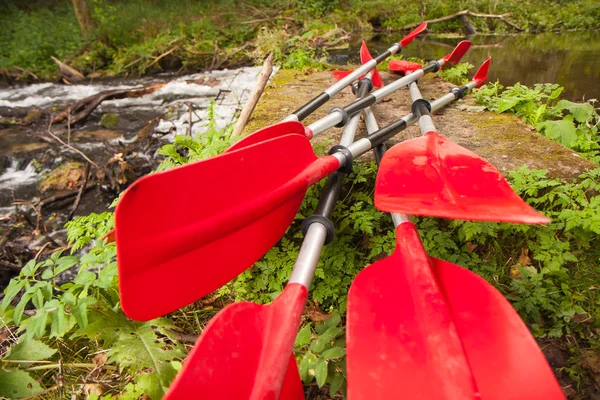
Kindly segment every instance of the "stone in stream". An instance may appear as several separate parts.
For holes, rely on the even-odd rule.
[[[453,103],[433,115],[438,132],[444,136],[488,160],[502,172],[513,170],[525,165],[531,169],[544,169],[549,171],[549,176],[571,179],[582,173],[595,168],[593,163],[581,157],[571,150],[541,135],[515,115],[483,111],[476,104],[471,94],[464,99]],[[280,70],[273,78],[259,102],[250,121],[244,131],[244,135],[278,122],[316,95],[335,82],[330,71],[311,73],[288,70]],[[400,89],[372,107],[380,127],[387,125],[410,112],[411,99],[407,89]],[[453,85],[434,75],[427,75],[419,80],[419,86],[424,97],[431,100],[446,94]],[[345,106],[355,100],[355,96],[348,87],[303,122],[307,125],[326,115],[333,106]],[[418,126],[412,126],[392,138],[388,143],[394,144],[420,135]],[[342,128],[333,128],[327,132],[316,137],[315,141],[331,140],[332,146],[339,141]],[[385,84],[398,78],[386,71],[382,76]],[[372,159],[374,155],[370,151],[360,159]],[[365,134],[364,125],[360,124],[359,136]]]

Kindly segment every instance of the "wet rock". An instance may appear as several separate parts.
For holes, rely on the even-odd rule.
[[[582,173],[595,168],[593,163],[580,157],[573,151],[537,133],[533,127],[527,125],[519,118],[510,114],[499,114],[481,110],[469,94],[465,99],[451,104],[434,115],[434,121],[440,134],[485,158],[502,172],[507,172],[525,165],[532,169],[547,169],[550,176],[565,178],[575,178]],[[335,82],[330,70],[308,74],[299,71],[279,70],[265,91],[244,131],[245,134],[278,122],[326,88]],[[388,96],[387,100],[371,106],[381,128],[387,125],[410,112],[411,99],[408,90],[401,89]],[[449,92],[451,85],[435,75],[427,75],[419,80],[419,88],[426,99],[435,99]],[[324,116],[333,107],[347,105],[356,99],[348,87],[303,122],[307,125]],[[390,139],[388,144],[392,145],[408,139],[420,136],[419,128],[414,125]],[[331,140],[332,144],[338,142],[342,132],[341,128],[334,128],[314,138],[316,142]],[[381,73],[384,83],[391,83],[397,76],[385,72]],[[374,155],[370,151],[361,159],[372,159]],[[364,134],[364,129],[362,124],[357,136]]]
[[[107,113],[103,114],[100,120],[100,125],[105,128],[109,129],[113,128],[117,125],[118,121],[118,117],[116,114],[110,113]]]
[[[76,162],[67,162],[50,172],[41,183],[39,188],[41,192],[55,191],[68,189],[73,190],[79,187],[83,181],[84,169],[83,164]]]

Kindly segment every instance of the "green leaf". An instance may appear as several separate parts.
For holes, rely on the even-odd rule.
[[[50,278],[54,277],[54,272],[53,274],[52,268],[46,268],[42,273],[41,278],[45,280],[52,279]]]
[[[343,331],[339,328],[333,327],[328,329],[315,340],[311,343],[310,350],[316,353],[321,353],[331,341],[332,341]]]
[[[329,393],[332,398],[339,390],[342,386],[344,382],[345,379],[343,375],[338,373],[339,374],[335,374],[331,381],[330,385],[330,389]]]
[[[36,314],[21,323],[19,331],[26,330],[27,337],[33,339],[41,337],[45,335],[47,322],[48,322],[48,313],[45,307],[37,310]]]
[[[13,317],[15,324],[19,325],[21,321],[24,311],[25,308],[32,296],[32,293],[27,293],[27,292],[22,295],[22,296],[19,302],[15,308]]]
[[[36,259],[32,259],[34,260],[31,260],[21,269],[20,276],[25,277],[33,277],[33,276],[37,270],[41,265],[41,264],[36,263]]]
[[[71,330],[75,323],[75,319],[66,313],[63,304],[59,304],[56,309],[50,312],[51,318],[51,328],[50,337],[54,337],[58,338],[62,337],[66,333]]]
[[[3,359],[8,360],[15,360],[38,361],[46,360],[56,353],[57,350],[52,348],[40,341],[32,339],[26,339],[21,341],[11,348],[9,354]]]
[[[307,345],[310,341],[311,335],[311,328],[310,324],[308,324],[302,328],[298,333],[294,344],[295,346],[300,347]]]
[[[512,98],[508,99],[501,99],[499,103],[498,109],[497,113],[502,113],[509,110],[514,108],[521,100],[520,98]]]
[[[8,370],[0,369],[0,397],[5,397],[10,399],[14,399],[32,396],[34,396],[42,392],[43,390],[39,383],[32,378],[27,372],[20,370]]]
[[[59,274],[76,265],[79,261],[78,257],[74,256],[67,256],[60,258],[57,263],[58,263],[57,267],[55,269],[55,276]]]
[[[324,323],[328,328],[336,327],[341,321],[341,317],[339,313],[340,312],[334,311],[331,316],[331,317],[327,319]]]
[[[25,284],[25,280],[12,279],[9,284],[5,291],[5,296],[2,302],[1,308],[2,308],[3,312],[13,299],[23,288]]]
[[[328,372],[328,365],[326,360],[322,358],[319,358],[316,365],[315,371],[315,375],[318,386],[321,387],[325,384],[327,378]]]
[[[343,348],[338,347],[334,347],[326,350],[320,355],[324,358],[328,360],[330,359],[334,359],[343,357],[346,353],[345,349]]]
[[[587,103],[577,103],[566,100],[561,100],[556,104],[556,108],[562,111],[562,110],[567,109],[571,113],[572,113],[575,119],[576,120],[581,123],[584,123],[590,119],[595,113],[595,109],[591,104]]]
[[[317,359],[315,355],[309,351],[307,351],[299,364],[299,371],[302,381],[307,384],[311,382],[315,374],[315,371]]]
[[[83,285],[88,284],[92,282],[96,279],[96,274],[90,271],[81,270],[74,280],[74,283]]]
[[[557,121],[546,121],[537,125],[536,128],[544,133],[548,137],[558,142],[567,147],[572,147],[577,142],[577,130],[572,121],[566,120],[559,120]]]

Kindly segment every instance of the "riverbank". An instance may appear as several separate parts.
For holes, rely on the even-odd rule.
[[[13,0],[0,4],[0,74],[6,83],[16,80],[36,81],[58,79],[59,69],[52,56],[81,72],[88,80],[119,75],[139,76],[164,71],[186,72],[244,65],[262,60],[267,53],[274,52],[276,62],[285,68],[320,67],[327,48],[343,45],[349,31],[387,31],[404,28],[420,21],[442,19],[461,11],[462,4],[456,0],[430,4],[415,3],[405,0],[398,2],[387,0],[355,0],[337,1],[315,0],[278,1],[252,0],[237,4],[224,0],[205,2],[186,0],[173,0],[157,2],[139,2],[99,0],[89,1],[91,21],[87,38],[83,36],[70,1],[60,0],[22,3]],[[498,33],[591,30],[600,29],[600,11],[593,0],[577,0],[566,3],[558,1],[541,1],[523,2],[512,0],[489,5],[483,1],[472,4],[470,14],[431,24],[430,31],[434,33],[468,33],[472,30],[485,33]]]

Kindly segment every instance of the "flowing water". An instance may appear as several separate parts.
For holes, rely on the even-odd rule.
[[[528,86],[538,83],[557,83],[565,87],[562,97],[575,101],[594,99],[600,99],[600,32],[570,32],[566,33],[548,33],[533,35],[526,34],[507,36],[476,35],[468,38],[474,44],[463,59],[478,67],[487,57],[492,56],[492,65],[489,75],[490,82],[498,80],[505,86],[519,82]],[[449,53],[458,42],[467,38],[461,37],[446,38],[429,36],[416,40],[403,50],[404,57],[418,57],[425,60],[438,59]],[[349,62],[358,63],[358,50],[360,46],[360,37],[352,39],[349,49],[329,51],[331,62],[342,64]],[[402,39],[402,33],[394,33],[389,36],[381,35],[368,40],[368,44],[372,54],[378,54],[386,50],[392,42]]]
[[[85,84],[72,85],[44,83],[0,89],[0,115],[5,123],[0,125],[0,218],[14,211],[12,204],[14,199],[30,200],[39,195],[38,186],[45,174],[70,159],[81,159],[65,146],[41,140],[40,135],[48,138],[47,125],[51,114],[55,114],[73,102],[106,90],[131,89],[159,82],[169,82],[155,92],[142,97],[104,101],[81,126],[73,127],[70,133],[71,143],[98,164],[104,163],[122,148],[133,141],[150,120],[157,119],[152,128],[158,144],[153,148],[139,154],[141,159],[153,160],[160,145],[172,141],[175,134],[182,134],[190,131],[195,134],[206,129],[207,111],[210,100],[216,100],[217,116],[216,121],[220,128],[230,124],[254,87],[260,67],[248,67],[235,70],[214,71],[209,73],[178,76],[167,74],[134,80],[122,79]],[[36,108],[47,114],[37,124],[18,123]],[[64,125],[58,125],[52,128],[64,141],[68,141],[68,133]],[[101,120],[104,114],[112,114],[116,122],[108,130]],[[110,202],[108,198],[98,202],[91,210],[100,211],[106,208]],[[15,124],[11,125],[11,116],[15,116]]]

